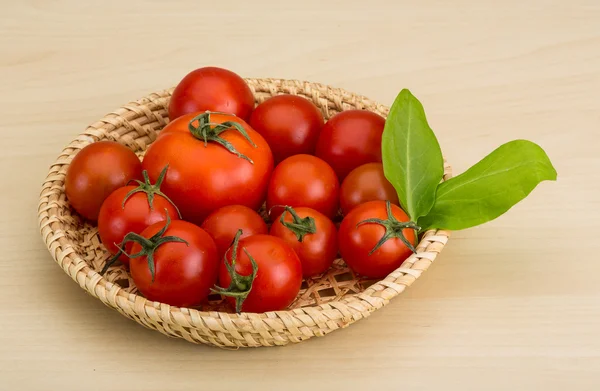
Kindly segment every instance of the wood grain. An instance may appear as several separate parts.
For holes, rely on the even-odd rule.
[[[600,113],[600,5],[596,0],[550,1],[536,0],[476,1],[329,1],[275,2],[42,1],[26,0],[18,2],[4,1],[0,22],[0,77],[2,110],[0,153],[2,189],[0,195],[0,390],[61,390],[270,389],[361,389],[378,386],[394,389],[504,390],[508,389],[597,390],[600,385],[600,241],[596,236],[600,227]],[[445,154],[457,174],[509,139],[528,138],[545,148],[558,170],[559,181],[540,185],[528,199],[497,220],[482,227],[455,233],[435,265],[400,297],[368,319],[326,337],[283,348],[224,351],[172,340],[138,326],[84,293],[53,262],[37,233],[36,208],[41,182],[58,152],[90,123],[124,103],[157,89],[174,85],[188,70],[208,64],[226,67],[248,77],[278,77],[304,79],[339,86],[389,104],[401,88],[408,87],[422,101]]]

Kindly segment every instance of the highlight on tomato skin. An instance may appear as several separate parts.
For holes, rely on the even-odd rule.
[[[352,209],[361,204],[369,201],[382,200],[382,201],[389,200],[392,204],[399,205],[398,195],[394,187],[385,177],[382,163],[367,163],[356,168],[348,174],[342,183],[340,193],[340,205],[343,215],[348,214]]]
[[[88,145],[79,151],[68,166],[65,181],[65,193],[70,204],[80,215],[89,220],[96,221],[102,204],[111,193],[117,189],[126,185],[131,180],[142,180],[142,165],[139,159],[133,151],[127,147],[114,141],[100,141]]]
[[[271,147],[276,164],[291,156],[301,154],[314,154],[319,135],[324,123],[324,119],[320,110],[309,100],[300,96],[292,95],[277,95],[268,99],[257,106],[250,117],[249,122],[251,126],[265,138]]]
[[[231,245],[236,235],[237,231],[241,229],[243,232],[239,239],[258,234],[268,234],[268,229],[266,223],[260,215],[254,210],[242,205],[230,205],[218,209],[212,212],[204,221],[200,227],[206,230],[215,241],[219,252],[219,258],[222,259],[228,249]]]
[[[346,110],[335,115],[326,122],[321,131],[317,144],[315,155],[328,163],[335,171],[341,181],[354,169],[361,165],[372,162],[382,162],[382,154],[381,149],[383,132],[385,125],[385,119],[378,114],[365,110]]]
[[[229,70],[216,67],[203,67],[190,72],[182,79],[173,92],[169,105],[169,117],[171,121],[185,114],[205,111],[220,112],[232,114],[244,120],[248,119],[254,107],[254,97],[250,88],[242,77]]]
[[[302,154],[289,157],[280,163],[274,170],[269,183],[266,202],[266,207],[272,217],[282,213],[284,205],[295,207],[307,207],[317,210],[332,220],[338,212],[339,206],[339,182],[332,168],[323,160],[311,155]]]

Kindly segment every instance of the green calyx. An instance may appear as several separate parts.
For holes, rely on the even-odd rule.
[[[252,140],[244,128],[240,123],[232,121],[228,121],[221,123],[212,123],[210,120],[210,115],[216,113],[207,111],[195,117],[189,122],[188,127],[193,136],[200,140],[204,141],[205,147],[210,142],[215,142],[221,145],[230,152],[241,158],[246,160],[252,164],[254,164],[252,160],[247,156],[237,151],[231,143],[219,135],[227,130],[233,129],[237,131],[256,149],[257,145]]]
[[[367,219],[362,221],[357,224],[357,228],[364,224],[373,223],[382,225],[385,229],[385,233],[379,241],[369,253],[369,256],[382,246],[388,239],[395,238],[399,238],[413,253],[417,252],[414,246],[404,235],[404,229],[412,229],[418,232],[421,228],[411,221],[407,222],[401,222],[394,217],[392,213],[390,201],[386,201],[387,220],[385,220],[374,218]]]
[[[252,274],[248,276],[240,275],[235,269],[239,239],[243,232],[240,228],[237,232],[233,242],[232,247],[227,251],[232,251],[231,263],[227,262],[227,257],[225,256],[224,260],[227,271],[231,278],[231,284],[226,288],[220,287],[216,285],[211,291],[221,295],[235,298],[235,312],[240,314],[242,305],[244,301],[252,290],[252,286],[257,274],[258,266],[255,260],[248,252],[246,248],[243,249],[252,264]]]
[[[164,180],[168,167],[168,165],[163,168],[155,184],[151,184],[148,174],[146,170],[142,171],[144,182],[137,180],[134,181],[138,184],[138,187],[134,189],[127,193],[123,200],[122,205],[123,210],[127,200],[136,193],[142,192],[146,193],[150,209],[153,209],[153,204],[155,195],[161,196],[167,200],[176,210],[178,214],[179,218],[182,218],[179,210],[173,201],[160,190],[160,188]]]
[[[315,221],[313,217],[308,216],[304,218],[300,218],[296,212],[293,208],[289,206],[284,206],[285,209],[280,218],[280,223],[285,227],[292,231],[296,235],[298,242],[303,242],[304,236],[308,234],[312,234],[316,233],[316,228]],[[288,211],[292,217],[292,222],[285,221],[285,216]]]
[[[146,238],[133,232],[128,233],[124,238],[120,245],[117,245],[119,252],[112,258],[108,261],[100,273],[102,275],[107,271],[109,267],[117,261],[121,254],[124,254],[130,258],[136,258],[146,256],[149,270],[150,270],[152,277],[152,282],[154,282],[155,276],[155,265],[154,254],[158,247],[169,242],[176,242],[183,243],[189,246],[189,243],[185,240],[176,236],[163,236],[171,222],[170,218],[167,211],[167,215],[165,226],[158,232],[150,238]],[[142,248],[137,254],[127,254],[124,249],[125,245],[130,242],[134,242],[139,244]]]

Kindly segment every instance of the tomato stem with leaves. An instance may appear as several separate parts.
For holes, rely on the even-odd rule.
[[[126,194],[123,200],[122,204],[122,208],[125,209],[125,204],[128,199],[136,193],[141,192],[146,193],[150,209],[153,209],[154,196],[157,195],[164,197],[176,210],[180,219],[182,217],[180,212],[175,203],[166,195],[160,190],[161,185],[164,180],[168,168],[167,164],[160,173],[155,184],[152,184],[148,175],[148,173],[145,169],[142,173],[144,179],[144,183],[138,180],[132,180],[138,184],[138,187],[132,190]]]
[[[252,286],[257,274],[258,266],[255,260],[248,252],[245,247],[244,250],[252,265],[252,271],[251,275],[247,276],[240,275],[235,269],[235,266],[237,258],[237,250],[239,241],[243,232],[240,228],[237,232],[231,248],[232,253],[231,258],[231,264],[227,260],[226,256],[224,260],[227,271],[231,277],[231,282],[229,287],[225,288],[215,285],[215,288],[210,290],[214,293],[235,298],[235,306],[236,313],[240,313],[243,302],[252,290]]]
[[[295,234],[299,242],[303,242],[304,236],[307,234],[312,234],[316,233],[316,229],[315,218],[308,216],[302,219],[291,206],[284,206],[285,209],[281,215],[280,221],[283,226],[287,228]],[[290,213],[292,217],[292,222],[285,221],[285,217],[286,211]]]
[[[240,123],[233,121],[228,121],[221,123],[214,123],[210,122],[210,116],[213,112],[207,111],[193,118],[189,123],[188,127],[193,136],[200,140],[204,140],[205,147],[209,141],[215,142],[221,145],[229,151],[237,156],[246,160],[252,164],[255,164],[249,157],[237,151],[231,143],[220,136],[220,134],[227,130],[234,129],[238,131],[255,149],[257,146],[252,140],[246,131]],[[198,122],[197,126],[193,126],[195,122]]]
[[[385,229],[385,233],[371,251],[369,252],[369,256],[382,246],[388,239],[395,238],[399,238],[413,253],[417,252],[414,246],[404,235],[403,230],[408,228],[417,231],[421,228],[411,221],[405,222],[401,222],[394,217],[392,213],[390,201],[386,201],[387,220],[385,220],[374,218],[367,219],[362,221],[357,224],[357,227],[364,224],[373,223],[382,225]]]
[[[107,271],[110,266],[116,262],[121,254],[125,254],[128,258],[136,258],[146,256],[150,272],[152,276],[152,282],[154,282],[155,274],[155,269],[154,254],[158,247],[169,242],[178,242],[183,243],[189,246],[189,243],[185,240],[176,236],[163,236],[171,222],[170,218],[167,211],[165,226],[158,232],[150,238],[146,238],[133,232],[128,233],[124,238],[121,244],[117,246],[119,248],[119,252],[112,258],[108,261],[100,273],[102,275]],[[127,254],[124,249],[125,245],[129,242],[134,242],[139,244],[142,248],[137,254]]]

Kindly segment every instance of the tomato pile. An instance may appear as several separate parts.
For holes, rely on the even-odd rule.
[[[132,277],[141,294],[150,299],[177,306],[191,307],[201,305],[211,292],[222,294],[236,311],[261,312],[286,309],[297,296],[303,280],[326,272],[339,255],[355,273],[371,278],[382,278],[400,266],[414,250],[418,228],[400,208],[397,193],[383,174],[381,145],[385,119],[377,114],[363,110],[345,110],[325,122],[321,112],[311,101],[299,96],[277,95],[255,106],[251,89],[239,75],[225,69],[206,67],[190,72],[174,90],[169,109],[170,122],[149,147],[141,162],[132,150],[115,142],[102,141],[91,144],[80,151],[69,166],[65,183],[65,192],[72,207],[84,218],[97,222],[101,242],[113,256],[104,269],[118,261],[128,266]],[[265,205],[266,222],[258,211]]]

